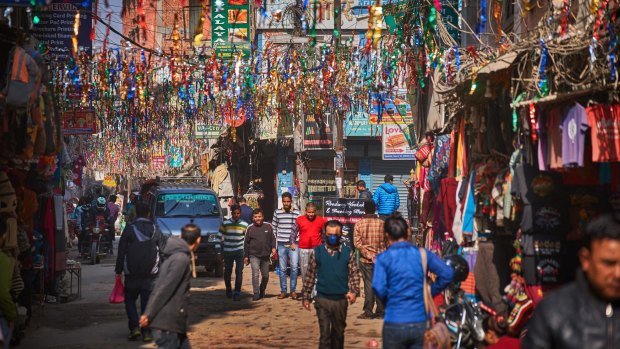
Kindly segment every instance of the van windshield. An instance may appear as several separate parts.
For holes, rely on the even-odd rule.
[[[162,194],[157,197],[156,214],[157,217],[190,217],[213,216],[219,216],[220,212],[217,203],[216,196],[212,194],[200,193],[173,193],[169,194]]]

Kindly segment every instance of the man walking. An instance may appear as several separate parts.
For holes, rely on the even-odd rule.
[[[238,198],[238,202],[241,208],[241,220],[245,221],[246,223],[251,224],[253,223],[253,210],[247,203],[246,199],[242,196]]]
[[[222,241],[224,264],[225,268],[224,273],[224,278],[226,289],[226,296],[232,299],[239,302],[242,283],[243,272],[244,246],[245,232],[249,224],[241,219],[241,207],[234,204],[231,208],[231,219],[224,221],[219,230],[219,235]],[[231,276],[234,263],[235,265],[235,286],[233,294],[231,284]]]
[[[245,265],[251,264],[252,274],[253,296],[254,301],[264,298],[265,294],[265,290],[269,279],[270,256],[276,254],[276,242],[271,225],[264,222],[264,217],[262,209],[258,208],[253,211],[253,224],[247,228],[245,236],[244,255],[244,261]],[[259,271],[261,279],[259,286]]]
[[[393,184],[393,175],[386,175],[384,179],[384,183],[376,190],[373,196],[373,200],[376,204],[379,216],[383,220],[387,219],[390,215],[398,210],[400,203],[399,195],[397,188]]]
[[[362,220],[356,223],[354,229],[354,246],[359,251],[360,257],[360,268],[364,285],[364,291],[365,297],[364,302],[363,313],[357,318],[361,319],[383,318],[384,312],[384,308],[380,300],[375,297],[372,286],[375,259],[377,255],[385,251],[385,243],[384,222],[375,215],[376,207],[374,201],[364,201],[364,206],[365,214]],[[376,312],[372,312],[376,302]]]
[[[342,223],[332,220],[325,224],[326,243],[317,247],[312,251],[306,276],[303,281],[302,295],[304,308],[310,311],[310,304],[315,281],[317,294],[314,299],[320,330],[319,349],[344,349],[344,333],[346,322],[348,303],[353,304],[359,294],[359,278],[355,255],[349,247],[340,244],[342,229]]]
[[[142,335],[143,341],[148,342],[152,341],[152,334],[149,328],[140,329],[136,301],[140,296],[141,314],[145,311],[160,265],[160,255],[165,245],[165,239],[149,218],[149,208],[146,204],[140,203],[136,205],[137,220],[126,228],[120,238],[115,270],[117,279],[125,275],[124,289],[125,307],[128,318],[129,334],[128,339],[134,341]]]
[[[107,204],[108,211],[110,212],[110,216],[109,221],[113,232],[114,232],[115,226],[120,210],[119,206],[116,203],[117,199],[117,195],[109,195],[109,200]]]
[[[187,224],[181,230],[181,237],[173,237],[169,238],[164,249],[164,261],[160,269],[160,273],[148,303],[146,310],[140,319],[140,327],[145,328],[150,326],[162,332],[156,342],[159,348],[168,349],[191,349],[186,333],[188,326],[187,322],[190,288],[190,275],[195,272],[193,265],[193,252],[200,246],[201,236],[200,228],[194,224]]]
[[[292,204],[292,196],[289,192],[282,193],[282,209],[278,209],[274,212],[272,224],[276,235],[278,256],[280,275],[280,282],[281,292],[277,299],[284,299],[288,297],[287,288],[287,268],[290,259],[290,295],[292,299],[297,299],[296,288],[297,284],[299,255],[297,250],[291,248],[290,238],[296,224],[296,219],[299,215],[298,211],[293,209]]]
[[[614,348],[620,348],[620,221],[612,215],[604,215],[592,221],[587,227],[585,234],[585,243],[579,254],[581,266],[575,281],[546,296],[536,309],[533,317],[527,325],[527,331],[521,347],[530,349]]]
[[[296,228],[291,235],[290,241],[292,250],[299,248],[299,253],[300,265],[302,277],[302,281],[305,279],[311,251],[316,247],[322,244],[322,239],[321,234],[325,221],[322,216],[317,216],[316,211],[316,206],[313,202],[306,203],[305,215],[299,216],[296,220]]]
[[[371,192],[366,188],[366,182],[362,180],[357,181],[358,198],[363,200],[365,201],[369,201],[373,200],[373,196]]]

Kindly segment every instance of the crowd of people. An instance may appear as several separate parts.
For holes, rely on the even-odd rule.
[[[363,312],[357,318],[383,320],[383,348],[422,348],[430,318],[424,295],[428,273],[434,274],[433,282],[428,281],[431,296],[439,295],[453,280],[454,270],[438,256],[411,243],[411,230],[407,222],[398,212],[398,193],[388,175],[384,184],[372,195],[362,181],[358,182],[359,197],[364,200],[365,215],[354,227],[352,247],[342,243],[343,224],[336,220],[326,220],[318,214],[316,205],[308,202],[302,214],[293,207],[291,193],[284,193],[281,198],[283,208],[275,210],[271,224],[265,222],[263,209],[252,209],[242,200],[231,207],[231,218],[224,220],[219,230],[223,253],[226,296],[234,301],[240,301],[244,266],[251,265],[253,301],[259,301],[265,297],[272,261],[278,260],[280,291],[276,298],[301,300],[302,307],[308,310],[315,308],[320,331],[319,348],[343,348],[348,307],[360,296],[360,280],[364,286]],[[580,255],[582,264],[577,281],[550,295],[543,301],[527,329],[523,340],[507,337],[502,318],[492,316],[484,323],[486,348],[518,348],[521,342],[525,348],[618,347],[620,324],[615,315],[619,313],[620,289],[620,224],[617,217],[604,216],[591,223],[587,231],[588,240]],[[120,240],[116,266],[116,275],[125,279],[125,300],[130,340],[153,341],[152,327],[160,332],[157,344],[162,348],[189,348],[187,325],[189,279],[195,271],[192,254],[200,243],[200,228],[192,223],[184,226],[179,237],[164,238],[150,219],[149,207],[138,202],[132,206],[137,218],[125,228]],[[302,288],[297,292],[298,271],[301,271]],[[139,314],[136,304],[139,297],[141,306]],[[575,310],[579,316],[569,316]],[[570,303],[578,308],[563,306]]]

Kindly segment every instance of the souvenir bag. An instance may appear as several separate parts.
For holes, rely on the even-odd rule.
[[[427,257],[425,248],[419,248],[421,254],[424,277],[424,281],[423,288],[425,311],[427,315],[427,329],[424,335],[424,349],[449,349],[451,346],[451,340],[450,333],[445,323],[435,320],[438,314],[438,310],[433,300],[431,293],[430,286],[427,281]]]
[[[109,297],[109,302],[112,304],[120,304],[124,302],[124,286],[122,280],[120,276],[116,276],[116,279],[114,287]]]

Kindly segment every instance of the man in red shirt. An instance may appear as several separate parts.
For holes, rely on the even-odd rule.
[[[296,221],[296,226],[293,230],[290,241],[292,250],[299,248],[300,263],[302,278],[304,281],[307,270],[311,251],[317,246],[322,245],[322,230],[326,220],[316,214],[316,206],[313,202],[306,203],[305,211],[305,215],[299,216]]]

